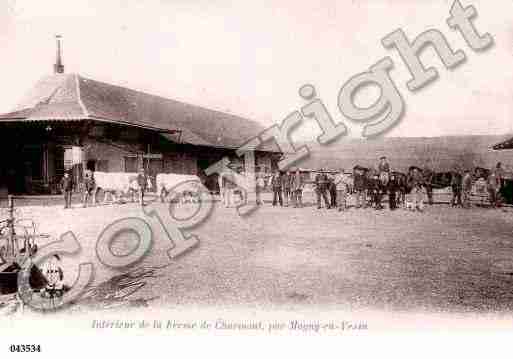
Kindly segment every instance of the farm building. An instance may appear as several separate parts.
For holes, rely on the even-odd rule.
[[[259,134],[263,129],[257,122],[228,114],[85,78],[77,74],[65,74],[59,51],[53,75],[42,78],[11,112],[0,115],[1,138],[0,147],[4,158],[0,166],[0,187],[12,193],[57,193],[58,184],[65,170],[71,169],[78,184],[84,170],[115,172],[135,172],[143,166],[153,178],[158,173],[197,174],[210,190],[217,190],[217,176],[206,177],[204,170],[227,155],[234,166],[244,166],[243,157],[237,157],[235,150],[251,138]],[[281,156],[271,143],[260,146],[255,153],[255,166],[270,172]]]
[[[512,150],[513,148],[513,138],[510,138],[506,140],[496,144],[492,147],[494,151],[495,150]]]

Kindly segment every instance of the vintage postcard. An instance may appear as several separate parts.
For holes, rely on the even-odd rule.
[[[276,339],[274,354],[305,356],[302,345],[326,338],[357,344],[362,356],[366,341],[389,333],[506,333],[513,328],[513,6],[512,0],[346,0],[305,1],[151,0],[66,1],[4,0],[0,7],[0,357],[25,352],[56,357],[75,355],[148,355],[147,347],[166,350],[182,337],[189,350],[204,349],[204,355],[214,355],[205,344],[227,336],[239,342],[238,357],[257,353],[238,339],[249,337]],[[415,341],[402,341],[418,352]]]

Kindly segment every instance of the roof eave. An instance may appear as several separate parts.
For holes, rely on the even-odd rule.
[[[182,130],[178,129],[168,129],[156,127],[149,125],[141,124],[137,124],[125,121],[109,119],[101,117],[92,116],[88,116],[86,119],[94,121],[110,123],[117,124],[134,127],[150,130],[161,133],[166,133],[173,134],[178,133]]]

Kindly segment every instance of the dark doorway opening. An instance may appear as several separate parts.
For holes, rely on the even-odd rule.
[[[88,160],[86,163],[86,170],[88,170],[94,172],[96,168],[96,160]]]

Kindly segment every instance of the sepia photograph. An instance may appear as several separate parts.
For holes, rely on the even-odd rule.
[[[508,0],[348,0],[302,1],[150,0],[66,1],[4,0],[0,6],[0,327],[1,355],[28,352],[65,357],[79,350],[87,356],[123,349],[128,355],[146,355],[145,345],[165,346],[170,337],[201,335],[205,341],[218,337],[295,337],[293,349],[298,339],[328,337],[365,346],[361,339],[393,333],[509,333],[513,327],[513,4]],[[255,353],[239,341],[239,355]]]

